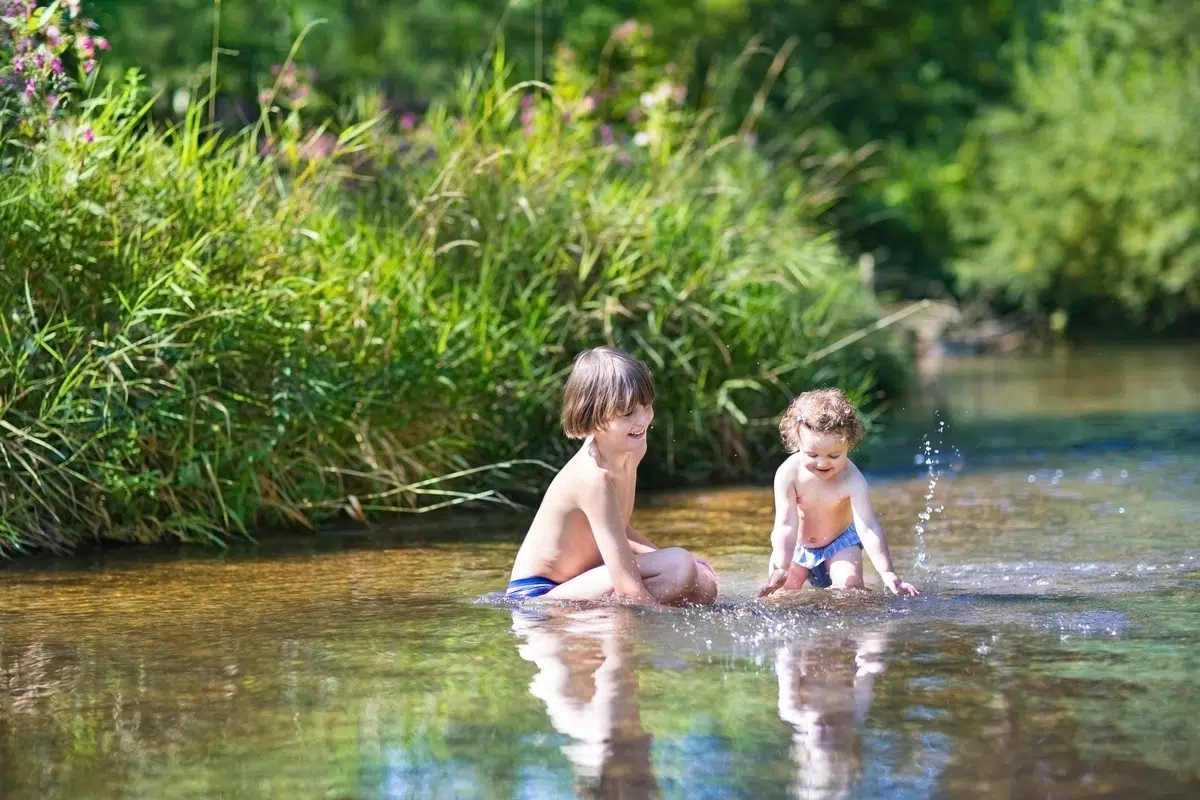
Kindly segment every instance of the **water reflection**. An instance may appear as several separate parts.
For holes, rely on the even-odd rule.
[[[876,676],[883,672],[887,637],[883,631],[866,630],[847,636],[822,637],[814,641],[789,642],[778,647],[775,662],[778,685],[778,712],[781,719],[793,727],[791,755],[795,770],[792,794],[802,798],[841,797],[854,789],[862,773],[863,751],[860,727],[871,707]]]
[[[577,792],[584,797],[656,797],[660,794],[651,763],[651,737],[642,725],[638,696],[638,681],[628,609],[599,608],[576,611],[549,609],[514,609],[512,628],[522,642],[518,646],[519,655],[538,669],[528,687],[531,694],[543,702],[553,728],[569,740],[560,748],[572,765]]]

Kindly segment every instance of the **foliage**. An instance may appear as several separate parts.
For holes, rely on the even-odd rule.
[[[70,62],[75,59],[84,76],[91,74],[96,68],[98,51],[109,50],[109,43],[105,38],[91,35],[96,23],[80,14],[81,4],[76,0],[52,3],[44,7],[32,0],[4,0],[0,5],[0,140],[19,141],[32,138],[42,129],[44,119],[60,119],[66,111],[66,98],[76,83],[70,76]]]
[[[560,43],[572,47],[587,72],[602,72],[613,58],[613,41],[631,30],[648,31],[633,67],[674,65],[694,107],[727,102],[737,127],[773,70],[782,67],[764,96],[758,128],[767,137],[809,138],[825,157],[847,156],[872,143],[883,143],[886,151],[869,159],[876,175],[886,169],[889,180],[856,183],[825,215],[849,248],[874,254],[886,286],[921,296],[947,282],[943,268],[950,245],[936,183],[926,182],[927,171],[905,169],[911,150],[936,161],[935,171],[952,162],[966,126],[983,104],[1003,101],[1011,83],[1011,46],[1015,33],[1038,37],[1042,9],[1058,6],[1056,0],[904,0],[785,0],[663,1],[457,0],[387,3],[370,0],[242,0],[236,3],[207,0],[134,0],[105,5],[98,11],[103,27],[121,41],[138,41],[139,51],[107,61],[116,74],[133,65],[146,70],[160,95],[160,112],[186,107],[186,97],[207,91],[213,30],[219,20],[221,117],[243,123],[257,116],[252,102],[269,67],[280,62],[303,28],[321,19],[299,56],[319,73],[311,105],[326,112],[355,103],[362,94],[381,93],[398,112],[417,112],[454,89],[462,68],[474,68],[502,41],[515,80],[552,78],[551,54]],[[739,77],[733,91],[717,99],[704,90],[711,71],[732,69]]]
[[[281,69],[260,121],[231,135],[205,130],[206,107],[193,103],[179,126],[150,126],[136,80],[84,104],[81,117],[52,127],[13,163],[0,187],[0,504],[2,549],[69,546],[86,538],[211,540],[275,523],[308,524],[336,511],[411,510],[537,488],[548,475],[520,465],[565,454],[553,422],[563,376],[577,350],[608,340],[651,361],[659,379],[659,447],[645,474],[662,482],[746,475],[774,445],[772,419],[796,387],[834,380],[864,398],[902,372],[887,346],[826,347],[874,318],[853,271],[812,218],[837,190],[837,169],[775,169],[742,137],[720,138],[718,115],[690,112],[664,71],[633,80],[591,80],[563,50],[556,85],[507,85],[505,62],[417,124],[406,118],[306,129],[287,67]],[[598,107],[639,109],[622,128],[606,126]]]
[[[1197,11],[1192,3],[1118,0],[1104,4],[1071,3],[1055,21],[1055,38],[1037,49],[1019,72],[1012,109],[998,109],[980,119],[960,158],[964,197],[955,214],[955,230],[966,251],[958,272],[967,287],[993,292],[1030,311],[1045,311],[1056,329],[1127,323],[1159,330],[1200,311],[1200,65]]]

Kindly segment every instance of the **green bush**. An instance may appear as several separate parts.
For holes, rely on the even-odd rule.
[[[653,365],[661,397],[647,476],[660,482],[708,480],[774,467],[774,417],[795,391],[815,382],[837,382],[864,399],[904,371],[889,349],[863,340],[811,363],[807,357],[874,319],[855,272],[813,222],[813,198],[831,189],[774,168],[741,138],[717,139],[714,126],[659,93],[646,107],[635,144],[612,136],[592,110],[585,79],[564,68],[555,87],[505,86],[501,64],[491,85],[470,87],[412,131],[386,120],[302,135],[294,113],[221,137],[204,130],[205,109],[195,105],[180,126],[157,131],[146,122],[135,84],[86,104],[82,117],[49,130],[44,140],[10,160],[0,191],[0,550],[69,546],[86,539],[217,541],[267,524],[309,524],[339,510],[420,510],[469,499],[492,499],[539,488],[549,476],[544,463],[567,453],[555,423],[560,386],[577,350],[607,341],[630,349]]]
[[[966,195],[954,213],[955,232],[966,253],[957,270],[968,291],[984,290],[1026,310],[1047,316],[1055,327],[1079,329],[1116,322],[1161,329],[1200,312],[1200,39],[1196,34],[1200,14],[1192,3],[1124,0],[1108,3],[1070,3],[1055,21],[1055,38],[1041,47],[1018,73],[1013,108],[994,111],[980,119],[960,159]]]

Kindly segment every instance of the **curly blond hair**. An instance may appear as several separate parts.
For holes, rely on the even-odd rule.
[[[803,427],[820,434],[835,434],[844,439],[851,450],[864,438],[865,429],[857,410],[842,390],[835,388],[822,388],[803,393],[794,399],[783,414],[779,423],[779,431],[786,450],[790,453],[797,452],[801,447],[800,432]]]

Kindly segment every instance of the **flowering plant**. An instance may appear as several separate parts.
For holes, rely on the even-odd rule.
[[[13,126],[23,139],[32,140],[45,130],[46,124],[59,118],[65,113],[67,96],[78,84],[71,76],[73,66],[87,76],[96,70],[98,53],[109,49],[109,41],[94,34],[96,23],[82,14],[82,0],[58,0],[45,4],[32,0],[0,0],[0,136],[10,133]],[[85,130],[83,138],[91,138]]]

